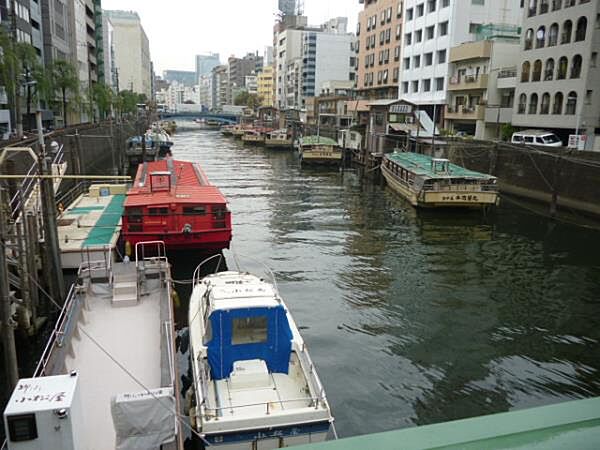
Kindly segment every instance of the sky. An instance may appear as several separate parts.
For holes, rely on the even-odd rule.
[[[150,50],[156,73],[161,74],[165,69],[184,70],[195,70],[194,55],[203,53],[214,52],[220,53],[221,60],[225,62],[230,55],[242,56],[249,52],[259,51],[262,56],[265,47],[272,44],[272,32],[277,10],[277,0],[169,0],[165,1],[149,0],[102,0],[103,9],[131,10],[138,12],[150,43]],[[362,5],[356,0],[305,0],[305,13],[308,17],[310,24],[320,24],[333,17],[342,16],[349,18],[349,31],[354,32],[356,28],[357,17]]]

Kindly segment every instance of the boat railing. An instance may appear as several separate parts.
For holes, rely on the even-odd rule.
[[[243,259],[251,261],[259,265],[265,271],[263,275],[264,275],[268,282],[272,284],[275,292],[279,293],[278,287],[277,280],[273,271],[266,264],[259,260],[255,258],[245,255],[232,252],[233,258],[236,265],[238,271],[241,272],[242,270],[239,261],[239,257],[242,257]]]
[[[322,402],[323,406],[325,406],[327,402],[325,391],[324,387],[316,371],[316,369],[311,357],[306,349],[306,344],[303,342],[301,347],[297,353],[301,365],[309,382],[309,389],[313,388],[312,394],[317,396],[318,400]]]
[[[205,275],[202,274],[202,267],[214,259],[218,259],[217,265],[213,273],[217,273],[220,267],[223,260],[223,255],[219,253],[219,254],[214,255],[203,260],[196,268],[193,273],[192,281],[193,281],[192,287],[200,283],[201,280]]]
[[[163,322],[163,326],[166,340],[166,348],[168,361],[170,381],[170,385],[174,387],[176,379],[174,361],[174,354],[173,341],[170,337],[172,328],[172,320],[168,320]]]
[[[146,265],[155,265],[162,266],[169,263],[166,254],[166,250],[164,241],[143,241],[135,244],[136,269],[139,271],[143,269]],[[145,256],[150,255],[152,256]]]
[[[322,398],[318,397],[304,397],[302,398],[288,399],[269,402],[261,402],[238,405],[211,407],[209,407],[204,403],[205,416],[223,417],[223,411],[228,411],[233,415],[238,410],[245,408],[249,408],[264,407],[266,416],[273,413],[275,408],[274,405],[281,405],[283,410],[285,405],[296,404],[300,404],[301,407],[318,409],[322,402]]]
[[[88,179],[75,184],[72,188],[56,197],[56,203],[57,207],[61,204],[65,209],[72,204],[79,196],[88,191],[92,183]]]

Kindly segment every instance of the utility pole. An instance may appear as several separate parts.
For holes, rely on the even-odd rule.
[[[43,268],[49,276],[48,278],[51,282],[49,288],[54,300],[62,304],[65,295],[65,291],[58,239],[56,216],[57,217],[53,182],[52,178],[41,177],[39,181],[42,208],[44,219],[44,245],[47,255],[46,260],[48,267]],[[40,175],[45,175],[49,173],[48,164],[42,128],[42,113],[38,102],[36,117],[38,131],[39,151],[39,165]]]
[[[6,250],[6,246],[8,241],[7,220],[6,208],[8,204],[5,194],[5,189],[0,187],[0,297],[2,304],[0,309],[1,315],[0,319],[2,327],[2,339],[4,352],[6,373],[9,390],[13,390],[19,379],[13,321],[11,315],[11,307],[10,290],[8,276],[8,267]]]

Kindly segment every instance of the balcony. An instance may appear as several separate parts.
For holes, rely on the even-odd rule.
[[[458,108],[448,105],[446,105],[445,118],[451,120],[483,120],[485,116],[486,107],[482,105],[477,105],[474,107],[469,107],[465,105],[459,105]]]
[[[492,42],[488,40],[483,40],[485,41],[471,42],[459,45],[450,49],[450,57],[449,61],[453,63],[473,59],[489,59],[491,54],[492,46]]]
[[[512,121],[513,107],[503,107],[499,108],[490,106],[485,109],[485,122],[490,123],[511,123]]]
[[[512,89],[516,88],[517,80],[517,67],[512,67],[510,68],[504,68],[499,71],[497,81],[497,89]]]
[[[487,89],[488,85],[488,74],[482,74],[477,77],[473,75],[467,75],[460,78],[460,80],[456,77],[450,77],[448,88],[449,91],[474,90],[483,90]]]

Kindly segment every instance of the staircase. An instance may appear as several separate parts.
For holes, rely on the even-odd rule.
[[[131,268],[132,270],[113,274],[113,288],[112,305],[116,307],[125,307],[137,305],[139,299],[138,290],[138,284],[137,273],[135,269],[135,265],[131,263]]]

